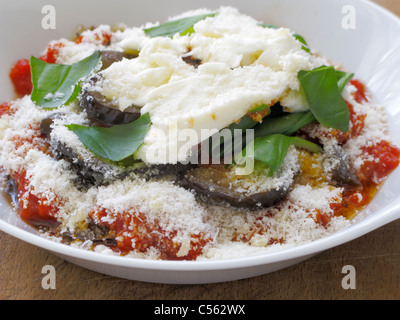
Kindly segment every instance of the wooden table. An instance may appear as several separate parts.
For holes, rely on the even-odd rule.
[[[306,261],[285,269],[259,277],[226,283],[199,285],[169,285],[144,283],[116,278],[87,270],[67,262],[41,249],[15,239],[7,234],[0,232],[0,299],[20,300],[25,299],[150,299],[208,299],[212,300],[223,299],[328,299],[400,299],[400,219],[358,239],[327,251]],[[43,276],[41,272],[44,265],[53,265],[56,271],[56,290],[44,290],[41,285]],[[342,268],[346,265],[354,266],[356,273],[356,289],[346,289],[342,288]],[[400,16],[400,0],[375,0],[381,4]]]

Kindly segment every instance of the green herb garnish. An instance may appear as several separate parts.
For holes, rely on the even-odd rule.
[[[50,64],[31,56],[30,62],[33,88],[31,95],[31,100],[38,106],[49,109],[56,108],[73,101],[78,95],[80,91],[79,83],[87,78],[91,73],[99,64],[101,58],[100,51],[97,51],[90,56],[72,65]]]
[[[313,116],[312,112],[308,111],[306,112],[292,113],[288,113],[282,116],[278,117],[265,118],[261,124],[256,127],[254,132],[255,138],[260,137],[267,136],[273,134],[283,134],[289,136],[291,135],[304,126],[316,120],[314,116]]]
[[[246,146],[236,159],[240,164],[240,159],[244,157],[252,157],[256,160],[266,164],[270,169],[270,176],[278,172],[287,154],[289,148],[292,144],[298,147],[300,147],[312,152],[318,153],[322,151],[321,147],[311,142],[299,137],[291,137],[280,134],[271,135],[254,139],[254,146],[252,151]]]
[[[183,36],[190,34],[194,32],[193,27],[196,23],[209,17],[214,17],[217,13],[213,13],[209,14],[206,14],[189,17],[184,18],[172,21],[169,21],[154,27],[144,29],[144,32],[150,37],[171,37],[178,33]]]
[[[296,33],[293,34],[293,35],[295,39],[299,41],[302,45],[302,49],[308,53],[311,53],[311,51],[307,43],[304,38],[300,35]]]
[[[305,71],[303,70],[298,73],[298,78],[300,82],[310,109],[313,114],[318,121],[325,126],[337,129],[345,132],[349,130],[349,126],[350,116],[348,107],[342,96],[340,89],[341,88],[344,87],[343,83],[348,77],[336,71],[333,66],[322,66],[310,71]],[[340,88],[339,88],[338,80],[340,83]]]
[[[79,139],[91,152],[104,159],[118,162],[134,155],[139,148],[143,143],[151,123],[149,114],[147,113],[136,120],[128,124],[118,125],[109,128],[99,127],[89,127],[73,124],[65,126],[77,135]]]
[[[352,73],[347,73],[343,71],[339,70],[335,70],[336,74],[337,81],[338,85],[339,92],[342,93],[347,83],[353,78],[354,74]]]

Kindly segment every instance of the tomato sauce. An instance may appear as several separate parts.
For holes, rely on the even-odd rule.
[[[43,55],[38,59],[40,59],[45,62],[53,64],[55,64],[60,53],[60,49],[64,47],[65,45],[61,42],[54,42],[49,44],[44,55]]]
[[[330,203],[330,207],[332,210],[332,212],[322,212],[321,210],[317,210],[314,214],[314,219],[316,223],[326,228],[327,228],[333,217],[337,216],[341,216],[347,219],[352,219],[369,204],[378,189],[378,185],[374,184],[365,185],[356,187],[345,187],[341,199],[337,199]]]
[[[399,164],[400,154],[400,149],[392,145],[386,141],[381,141],[376,144],[371,146],[362,148],[363,152],[361,157],[365,159],[360,169],[355,172],[362,185],[357,186],[345,186],[340,201],[332,202],[330,206],[335,216],[342,216],[348,219],[352,219],[370,203],[381,185],[391,172],[397,168]],[[325,227],[328,225],[333,216],[330,213],[318,212],[316,216],[316,222]]]
[[[356,92],[354,93],[354,97],[357,102],[360,103],[364,101],[367,102],[368,100],[366,94],[366,89],[363,83],[362,84],[359,80],[353,79],[349,81],[352,85],[356,87]]]
[[[21,59],[13,66],[9,74],[9,76],[14,87],[16,94],[19,96],[29,95],[32,90],[31,73],[29,60],[25,59]]]
[[[14,178],[18,186],[18,192],[20,212],[19,213],[22,220],[31,225],[37,227],[45,227],[54,228],[58,226],[58,222],[56,216],[58,211],[58,207],[55,203],[49,204],[47,199],[38,196],[33,194],[29,188],[29,180],[26,175],[25,170],[23,172],[14,176]]]
[[[190,248],[185,255],[179,255],[181,245],[175,242],[174,239],[177,235],[177,231],[167,232],[156,222],[150,223],[144,214],[133,212],[124,212],[113,215],[113,222],[102,222],[104,217],[109,216],[109,212],[101,208],[92,212],[91,216],[96,222],[109,228],[114,235],[117,242],[117,247],[113,249],[123,254],[126,254],[133,250],[140,252],[145,253],[151,248],[155,248],[159,250],[161,255],[161,259],[172,260],[195,260],[202,252],[203,247],[212,239],[206,239],[204,234],[194,235],[191,236],[192,240],[190,244]]]
[[[11,174],[17,186],[20,212],[21,219],[33,226],[40,227],[38,226],[55,227],[58,225],[56,217],[58,210],[57,205],[53,203],[49,204],[47,200],[43,197],[39,197],[33,194],[29,187],[29,179],[24,171],[20,172],[15,172]],[[35,149],[51,156],[48,145],[40,131],[40,127],[30,126],[25,131],[30,133],[27,135],[15,136],[10,140],[14,142],[14,147],[21,150],[21,157],[30,150]]]
[[[112,36],[112,34],[108,33],[103,31],[103,32],[95,34],[95,38],[94,40],[96,44],[100,44],[101,45],[106,46],[110,45]],[[76,41],[76,44],[78,44],[82,43],[86,41],[86,39],[84,35],[80,35]],[[92,39],[89,40],[92,41]]]
[[[362,210],[368,205],[375,195],[382,183],[392,171],[398,167],[400,159],[400,149],[386,141],[381,141],[373,145],[362,148],[362,153],[361,157],[365,159],[360,169],[356,171],[357,176],[361,183],[361,186],[345,186],[341,200],[336,202],[332,202],[330,206],[333,211],[335,216],[342,216],[348,219],[352,219]],[[329,213],[318,212],[316,216],[316,222],[326,227],[329,223],[332,217]]]
[[[360,187],[345,189],[343,195],[343,199],[339,205],[335,209],[335,215],[339,216],[340,215],[346,218],[351,219],[353,218],[370,203],[377,191],[379,186],[375,184],[371,183]]]
[[[15,148],[18,149],[23,148],[23,154],[21,149],[21,155],[25,154],[31,149],[35,149],[51,156],[52,155],[49,149],[49,147],[45,139],[40,130],[39,124],[38,126],[30,126],[26,128],[24,134],[19,135],[15,135],[11,140],[14,144]]]
[[[362,153],[361,157],[365,159],[359,171],[359,178],[362,182],[367,183],[373,183],[378,184],[381,182],[399,165],[400,149],[386,141],[382,141],[370,146],[366,146],[362,148]]]
[[[6,114],[10,114],[10,110],[11,106],[10,103],[2,103],[4,104],[0,104],[0,117],[1,117]]]

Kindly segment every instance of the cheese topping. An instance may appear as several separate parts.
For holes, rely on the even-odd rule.
[[[121,111],[133,105],[142,107],[141,113],[149,113],[153,124],[137,157],[148,163],[174,163],[187,160],[193,146],[210,137],[212,133],[202,134],[201,129],[222,129],[237,121],[253,108],[262,104],[270,105],[279,100],[287,104],[283,106],[292,112],[306,111],[308,107],[297,93],[299,89],[298,71],[312,69],[321,65],[321,60],[302,50],[302,44],[294,38],[290,30],[283,28],[275,29],[262,27],[256,20],[240,13],[235,9],[226,7],[221,9],[215,17],[209,17],[193,25],[195,32],[188,36],[176,35],[172,38],[162,37],[148,38],[141,31],[134,32],[134,38],[126,37],[121,44],[125,50],[140,50],[139,58],[131,60],[125,59],[116,63],[99,74],[101,80],[96,85],[96,90],[102,91],[107,98],[117,102]],[[202,61],[197,69],[181,60],[186,56],[191,56]],[[185,134],[185,129],[193,129],[196,135],[188,144]],[[167,139],[171,135],[184,136],[180,139]],[[176,150],[180,152],[170,152]]]

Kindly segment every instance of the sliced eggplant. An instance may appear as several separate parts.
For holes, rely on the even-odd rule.
[[[173,180],[179,175],[191,168],[190,165],[176,164],[178,165],[161,165],[147,166],[143,163],[135,161],[132,164],[127,162],[125,167],[103,162],[103,161],[95,157],[90,161],[85,160],[85,159],[63,143],[59,141],[52,149],[53,155],[59,159],[63,159],[71,163],[71,166],[78,176],[74,181],[75,184],[79,189],[108,184],[110,180],[126,178],[129,174],[133,173],[147,180],[152,178],[156,178],[164,176],[171,176]]]
[[[79,96],[80,104],[82,108],[86,111],[89,119],[104,126],[108,127],[116,125],[129,123],[137,119],[141,116],[140,111],[140,107],[133,106],[123,111],[119,110],[118,105],[112,101],[108,99],[100,92],[86,89],[91,86],[84,85],[82,91]],[[116,62],[120,61],[124,58],[133,59],[137,57],[137,55],[129,54],[124,52],[107,50],[101,52],[102,66],[102,70],[106,69]],[[88,80],[88,84],[95,84],[101,77],[97,75]]]
[[[70,243],[76,240],[87,241],[91,241],[95,244],[102,244],[108,246],[116,246],[117,244],[115,237],[111,236],[109,228],[102,225],[97,224],[93,219],[90,219],[86,229],[82,230],[78,230],[74,232],[69,231],[65,231],[61,234],[63,238],[66,242]]]
[[[263,191],[250,195],[245,195],[230,187],[229,180],[222,170],[213,168],[198,168],[187,172],[179,183],[183,188],[194,190],[197,194],[202,202],[217,205],[229,205],[240,208],[259,209],[262,207],[269,207],[279,202],[288,194],[289,190],[287,187]]]
[[[6,181],[4,192],[6,196],[7,196],[10,203],[14,208],[18,208],[19,204],[18,195],[18,187],[17,183],[13,177],[9,175],[8,174]]]
[[[137,119],[141,116],[140,107],[133,106],[124,111],[120,111],[117,105],[113,102],[109,100],[103,95],[99,92],[93,91],[89,91],[84,89],[80,96],[80,103],[81,107],[85,110],[89,119],[93,121],[97,122],[104,126],[109,127],[114,125],[125,124],[129,123]]]
[[[47,138],[50,138],[50,135],[52,130],[52,126],[54,122],[54,120],[61,117],[63,115],[60,113],[54,113],[43,119],[42,120],[40,124],[40,130],[43,135]]]
[[[186,57],[182,57],[182,60],[187,63],[187,64],[192,66],[196,69],[201,65],[202,61],[199,59],[195,58],[192,56],[184,56]]]
[[[62,159],[69,162],[71,165],[71,169],[76,172],[77,176],[74,181],[75,184],[79,189],[91,187],[91,186],[104,184],[106,179],[106,174],[109,168],[109,166],[99,161],[89,163],[89,162],[84,160],[82,156],[81,156],[75,152],[69,147],[65,143],[58,141],[52,141],[50,145],[53,154],[56,159]]]
[[[137,55],[131,54],[124,52],[120,51],[104,50],[105,51],[101,51],[101,56],[102,66],[101,70],[107,69],[109,67],[115,62],[121,61],[124,58],[129,59],[133,59],[137,57]]]
[[[235,176],[232,172],[233,169],[222,165],[217,166],[201,167],[187,171],[179,181],[179,185],[187,189],[195,191],[200,201],[215,205],[230,206],[255,210],[272,206],[283,200],[289,192],[299,169],[296,164],[293,168],[289,165],[284,166],[277,175],[270,178],[265,170],[254,172],[247,176]],[[262,181],[253,189],[255,180]]]
[[[54,158],[58,160],[62,159],[70,163],[71,167],[71,170],[75,172],[77,177],[74,181],[75,185],[80,189],[90,187],[90,186],[103,184],[110,169],[111,165],[103,162],[95,157],[89,162],[84,160],[84,158],[76,152],[64,142],[58,140],[58,138],[51,134],[53,127],[54,120],[62,115],[58,113],[55,113],[46,118],[43,119],[40,124],[40,129],[46,140],[49,145],[49,149],[52,153]]]
[[[179,163],[175,164],[161,164],[149,166],[143,165],[143,167],[139,168],[134,172],[141,175],[146,179],[150,179],[155,177],[170,176],[175,180],[187,171],[196,167],[196,165],[190,164],[186,164]]]
[[[329,173],[331,177],[331,181],[334,185],[342,187],[345,186],[357,186],[362,185],[353,171],[349,163],[348,158],[344,150],[341,146],[336,144],[331,145],[325,145],[324,148],[325,154],[326,154],[324,162],[325,171]]]

